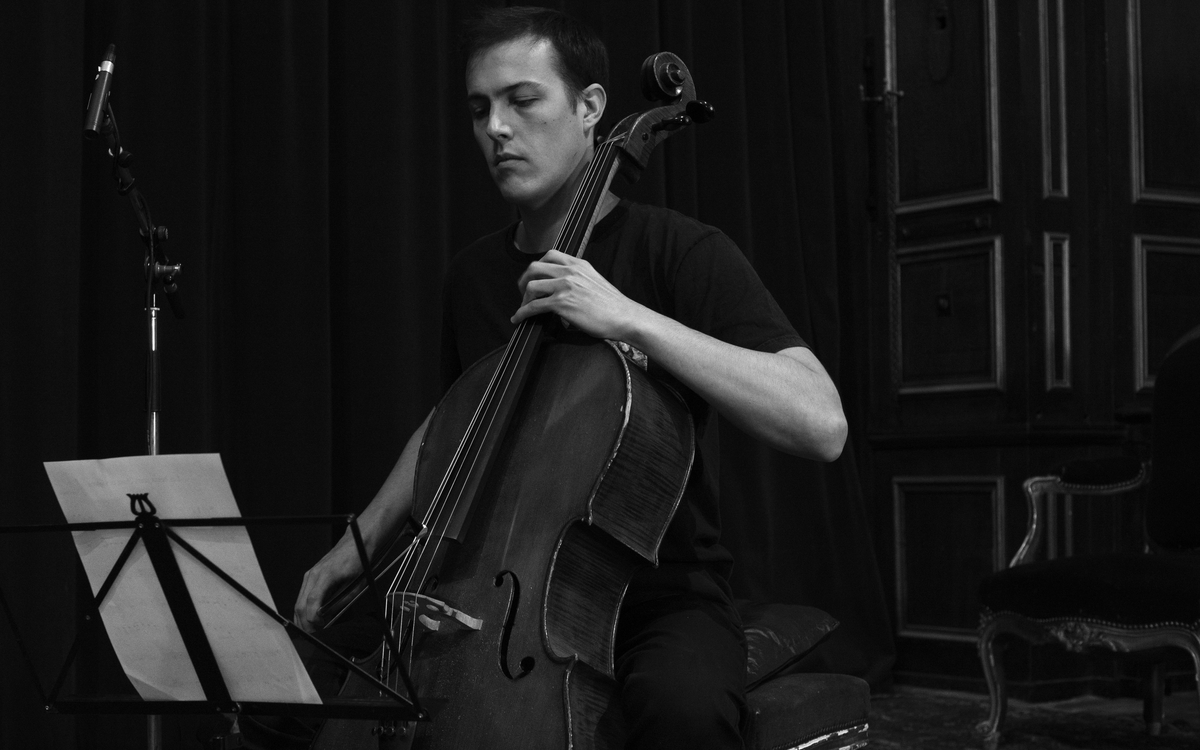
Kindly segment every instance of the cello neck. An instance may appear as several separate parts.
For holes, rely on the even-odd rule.
[[[599,220],[598,209],[619,167],[619,149],[609,139],[596,146],[594,155],[577,190],[553,247],[557,250],[581,258],[595,224]]]

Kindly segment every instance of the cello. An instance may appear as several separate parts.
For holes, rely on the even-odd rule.
[[[681,498],[690,473],[695,442],[693,421],[678,393],[645,372],[645,359],[625,344],[600,340],[543,320],[529,319],[518,325],[508,345],[470,366],[449,390],[430,418],[416,463],[412,543],[379,571],[387,586],[383,614],[393,634],[361,666],[421,701],[427,720],[403,724],[341,720],[326,722],[313,746],[317,748],[595,748],[620,747],[623,730],[612,677],[618,612],[628,583],[639,566],[657,563],[657,550]],[[596,148],[553,247],[580,257],[593,228],[600,200],[618,172],[635,181],[658,143],[692,122],[709,120],[712,108],[697,100],[689,71],[677,56],[664,52],[649,56],[642,66],[642,92],[659,106],[623,119]],[[369,686],[351,675],[340,696],[369,695]]]

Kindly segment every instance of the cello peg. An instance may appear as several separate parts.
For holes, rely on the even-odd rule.
[[[713,119],[715,112],[713,105],[707,102],[696,100],[691,100],[685,107],[687,114],[695,122],[699,124],[703,124]]]
[[[681,114],[654,124],[651,128],[651,132],[667,131],[671,132],[687,126],[692,123],[692,118],[685,114]]]

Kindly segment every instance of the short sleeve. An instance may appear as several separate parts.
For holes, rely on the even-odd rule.
[[[798,334],[740,249],[723,232],[711,230],[680,255],[671,277],[674,307],[673,316],[683,324],[730,344],[753,350],[773,353],[787,348],[809,346]]]

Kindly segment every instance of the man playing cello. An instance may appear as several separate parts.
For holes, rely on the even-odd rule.
[[[503,198],[518,209],[518,222],[469,246],[454,258],[444,284],[442,379],[447,388],[470,364],[507,342],[518,322],[540,313],[554,313],[573,327],[599,338],[628,342],[668,375],[693,411],[699,436],[715,410],[749,434],[785,452],[827,462],[839,457],[847,432],[838,392],[819,361],[795,331],[737,247],[721,232],[674,212],[605,196],[583,260],[551,249],[594,150],[596,129],[606,106],[607,52],[596,35],[555,10],[501,7],[480,15],[466,27],[467,103],[486,164]],[[637,573],[623,601],[617,635],[616,670],[631,748],[741,747],[746,714],[744,637],[726,577],[733,559],[720,544],[716,486],[704,465],[717,459],[697,453],[690,480],[660,548],[660,566]],[[387,480],[359,519],[369,554],[379,549],[412,513],[414,468],[428,419],[409,440]],[[295,610],[295,623],[311,632],[321,628],[320,607],[327,597],[362,571],[349,533],[305,575]]]

